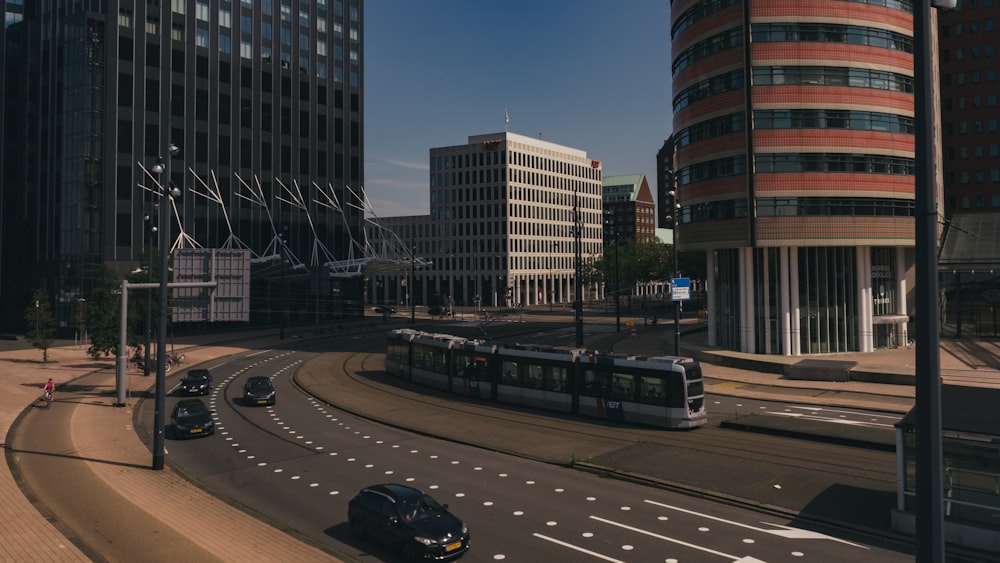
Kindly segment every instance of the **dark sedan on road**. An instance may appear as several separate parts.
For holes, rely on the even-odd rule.
[[[245,383],[243,389],[243,401],[244,405],[275,405],[276,399],[276,393],[274,385],[268,377],[262,376],[254,376],[248,378]]]
[[[442,505],[419,489],[399,484],[381,484],[362,489],[349,503],[348,520],[353,533],[361,538],[369,538],[401,550],[407,561],[445,560],[459,557],[470,548],[470,533],[465,523],[447,510],[447,505]]]
[[[210,393],[212,385],[212,377],[208,369],[195,369],[189,371],[182,379],[176,392],[179,395],[191,396],[196,395],[205,395]]]
[[[171,422],[175,438],[210,435],[214,433],[214,423],[209,408],[199,399],[184,399],[177,402],[171,414]]]

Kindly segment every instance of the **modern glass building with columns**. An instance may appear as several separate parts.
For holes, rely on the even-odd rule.
[[[914,59],[912,1],[812,0],[798,2],[675,0],[671,8],[673,102],[676,163],[673,180],[681,207],[677,241],[681,251],[704,251],[708,262],[709,344],[743,352],[791,355],[872,350],[906,343],[912,311],[914,248]]]
[[[205,248],[226,247],[235,237],[258,254],[272,253],[277,235],[283,236],[282,256],[300,256],[313,272],[318,270],[317,244],[323,244],[337,260],[348,258],[363,229],[364,216],[358,205],[344,205],[342,212],[317,203],[332,192],[341,203],[358,201],[364,182],[363,0],[164,0],[156,1],[84,0],[8,3],[4,41],[3,150],[0,154],[0,251],[0,326],[17,331],[32,288],[41,288],[56,299],[54,309],[60,328],[72,326],[82,305],[91,299],[106,266],[123,276],[144,262],[154,241],[150,222],[159,194],[141,187],[154,184],[149,171],[173,144],[182,149],[168,164],[161,181],[184,188],[170,218],[171,247],[193,240]],[[259,275],[254,271],[252,322],[273,322],[274,295],[281,285],[292,285],[292,312],[326,306],[336,316],[360,304],[361,279]],[[292,205],[284,186],[301,187],[301,203]],[[301,305],[293,299],[307,293]],[[209,186],[218,193],[206,198]]]
[[[602,164],[588,157],[586,151],[508,132],[470,136],[466,144],[430,149],[429,195],[430,215],[379,219],[382,226],[392,232],[418,256],[431,263],[413,271],[412,293],[416,304],[468,307],[501,307],[574,302],[576,288],[575,259],[578,248],[582,260],[592,260],[602,254]],[[410,271],[401,263],[395,273],[373,271],[365,282],[369,302],[407,304]],[[586,283],[582,288],[584,300],[596,298],[600,289],[597,283]]]

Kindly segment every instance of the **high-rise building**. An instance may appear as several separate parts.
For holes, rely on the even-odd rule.
[[[943,159],[944,213],[947,218],[954,213],[1000,213],[1000,121],[998,117],[998,87],[996,62],[999,31],[994,27],[1000,24],[1000,4],[993,2],[973,2],[963,1],[957,10],[940,11],[939,21],[939,50]]]
[[[583,261],[596,259],[602,254],[602,163],[589,158],[585,151],[509,132],[470,136],[466,144],[430,149],[430,215],[381,219],[381,224],[430,265],[415,270],[412,291],[415,304],[423,305],[500,307],[574,302],[577,284],[576,257]],[[408,271],[402,262],[396,272],[370,276],[367,282],[368,302],[406,304]],[[601,289],[597,283],[584,281],[581,286],[584,300],[597,297]]]
[[[603,178],[602,194],[604,217],[604,241],[606,245],[624,241],[652,242],[655,238],[655,203],[645,174],[633,174],[620,176],[607,176]]]
[[[942,335],[956,337],[995,336],[1000,328],[996,312],[1000,301],[1000,141],[1000,122],[998,118],[997,43],[1000,33],[995,27],[1000,20],[1000,4],[990,1],[961,1],[955,10],[941,10],[938,21],[941,104],[944,232],[939,258]]]
[[[0,282],[0,318],[18,323],[32,288],[40,287],[55,297],[55,313],[64,327],[81,301],[89,298],[102,268],[109,265],[121,275],[141,266],[149,251],[151,225],[146,216],[156,217],[159,185],[176,184],[184,193],[170,209],[170,246],[198,245],[209,248],[241,243],[260,256],[281,237],[281,256],[297,256],[313,272],[328,258],[315,253],[318,246],[344,258],[362,231],[363,213],[357,205],[342,205],[338,210],[318,203],[320,190],[335,195],[338,202],[353,202],[363,185],[363,0],[165,0],[158,2],[83,1],[31,2],[24,5],[23,18],[8,14],[6,30],[2,201],[3,216]],[[308,299],[334,314],[360,295],[361,279],[337,278],[305,276],[294,295],[321,293],[330,302]],[[252,282],[251,322],[270,312],[266,290]],[[162,158],[166,171],[157,176],[149,171]],[[167,152],[172,144],[181,150],[173,159]]]
[[[676,238],[680,251],[704,251],[708,262],[709,343],[744,352],[792,355],[831,352],[864,351],[906,343],[913,298],[915,164],[913,0],[760,2],[685,0],[672,3],[671,15],[675,180],[679,213]]]

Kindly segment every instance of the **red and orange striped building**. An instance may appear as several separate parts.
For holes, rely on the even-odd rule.
[[[672,63],[675,164],[673,180],[680,208],[676,241],[682,251],[704,250],[708,260],[709,339],[711,344],[746,352],[790,355],[868,350],[905,343],[912,305],[914,246],[914,54],[912,0],[673,0],[671,12]]]

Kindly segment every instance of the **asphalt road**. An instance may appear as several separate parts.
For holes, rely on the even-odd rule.
[[[168,440],[168,462],[198,483],[274,523],[348,560],[392,559],[394,553],[351,537],[346,525],[346,503],[361,486],[384,481],[406,482],[427,490],[471,524],[474,545],[463,561],[582,559],[599,557],[614,561],[872,561],[910,560],[897,552],[871,548],[818,531],[807,531],[788,519],[594,475],[415,434],[341,412],[309,396],[293,384],[291,374],[322,350],[298,351],[272,350],[238,356],[211,366],[216,380],[216,390],[206,399],[219,416],[216,436],[184,441]],[[868,473],[882,458],[861,461],[839,449],[710,428],[687,433],[666,433],[677,448],[678,471],[682,471],[685,448],[713,449],[719,455],[746,455],[749,464],[777,464],[810,463],[819,471]],[[363,372],[378,372],[382,341],[341,340],[334,347],[341,363]],[[274,408],[245,407],[237,399],[243,380],[250,375],[272,376],[279,391],[278,403]],[[488,422],[502,425],[522,413],[507,413]],[[151,419],[140,411],[137,420]]]

